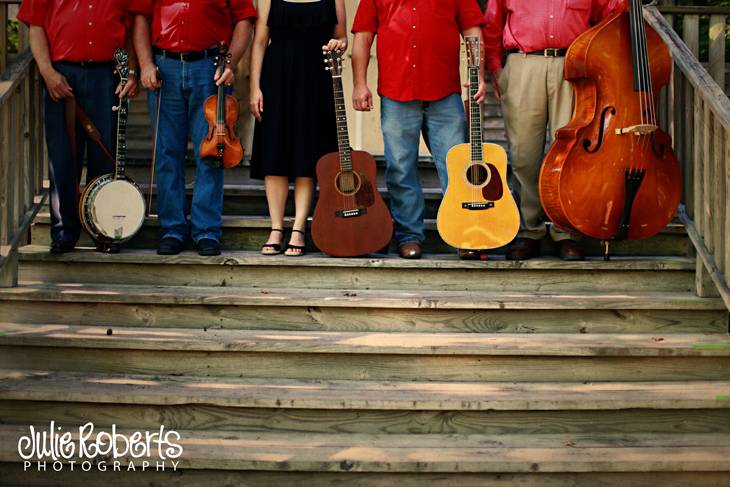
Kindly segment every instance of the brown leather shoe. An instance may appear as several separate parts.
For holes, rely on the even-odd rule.
[[[400,257],[407,259],[420,259],[422,255],[422,247],[420,243],[416,242],[407,242],[398,246],[398,248]]]
[[[526,238],[518,238],[508,247],[505,257],[508,260],[526,260],[540,256],[540,241],[538,240]]]
[[[572,240],[564,240],[560,242],[559,253],[561,259],[567,261],[580,261],[585,259],[585,255],[583,250],[578,243]]]

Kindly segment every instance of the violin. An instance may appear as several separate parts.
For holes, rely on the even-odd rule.
[[[233,168],[242,162],[244,154],[240,139],[236,135],[235,125],[239,116],[239,107],[237,99],[233,96],[225,94],[225,88],[222,83],[217,90],[217,94],[209,96],[204,103],[204,114],[209,126],[207,133],[200,145],[200,155],[203,161],[209,166],[223,168]],[[220,77],[231,62],[231,55],[225,44],[221,44],[219,52],[215,59],[215,64]]]
[[[573,117],[569,124],[557,131],[555,139],[542,165],[539,185],[541,201],[548,217],[559,227],[567,231],[604,240],[608,259],[608,242],[614,240],[633,240],[651,237],[663,229],[673,218],[681,196],[681,169],[673,151],[671,137],[657,125],[657,101],[660,89],[670,81],[672,61],[669,51],[656,32],[643,18],[641,0],[629,0],[623,11],[607,19],[580,35],[569,48],[565,60],[565,77],[574,86],[575,104]]]

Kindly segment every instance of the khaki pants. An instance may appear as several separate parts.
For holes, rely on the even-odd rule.
[[[540,201],[538,185],[540,169],[544,156],[547,127],[552,140],[556,130],[567,124],[572,119],[573,91],[570,83],[564,80],[564,58],[547,57],[515,53],[508,56],[507,62],[499,81],[506,132],[510,148],[510,157],[513,173],[519,188],[514,188],[519,196],[521,221],[519,237],[542,239],[546,234],[545,215]],[[551,225],[550,235],[556,241],[570,239],[570,235]]]

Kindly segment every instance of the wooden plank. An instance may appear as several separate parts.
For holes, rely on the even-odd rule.
[[[390,354],[259,352],[236,351],[232,352],[169,351],[96,348],[12,347],[0,346],[0,368],[49,369],[59,372],[102,374],[182,375],[192,377],[238,378],[265,379],[403,381],[470,382],[605,382],[726,380],[730,375],[730,360],[726,357],[639,357],[592,357],[521,355],[422,355]]]
[[[727,30],[726,25],[727,15],[710,15],[709,24],[709,73],[722,90],[725,86],[725,74],[726,64],[725,57]]]
[[[184,452],[179,457],[181,468],[236,470],[253,470],[379,472],[557,472],[567,471],[584,472],[726,471],[730,468],[730,447],[725,439],[704,435],[693,436],[663,435],[624,435],[583,437],[575,435],[506,436],[492,437],[481,435],[295,435],[182,431],[177,442]],[[28,431],[23,427],[3,426],[0,430],[0,460],[17,462],[17,438]],[[124,454],[119,459],[124,465],[133,459]]]
[[[122,286],[73,284],[69,286],[49,284],[24,283],[17,288],[0,290],[0,299],[14,301],[87,302],[151,304],[249,306],[367,308],[412,309],[470,309],[479,310],[502,309],[669,309],[715,310],[724,308],[722,300],[714,298],[701,298],[688,293],[666,293],[644,292],[620,293],[565,293],[561,294],[506,292],[422,291],[405,292],[362,290],[355,291],[318,289],[258,289],[217,287],[141,286]]]
[[[114,473],[114,487],[137,487],[141,485],[175,487],[198,487],[202,485],[254,487],[308,486],[313,487],[339,487],[345,485],[349,487],[439,487],[503,487],[510,484],[522,487],[612,487],[645,487],[649,485],[660,485],[664,487],[721,487],[729,472],[676,472],[558,473],[411,473],[293,472],[201,470],[182,470],[170,474],[168,466],[168,472],[157,472],[152,470]],[[0,478],[6,479],[9,487],[47,487],[48,472],[24,471],[19,464],[0,463]],[[110,473],[95,471],[85,472],[67,469],[53,473],[54,480],[63,486],[75,486],[102,485],[108,481]]]
[[[724,179],[724,185],[726,189],[726,195],[724,201],[724,207],[723,211],[725,218],[724,226],[725,230],[722,241],[722,245],[724,256],[723,261],[724,263],[723,270],[725,278],[725,284],[730,288],[730,196],[730,162],[730,131],[724,130],[723,132],[725,149],[723,158],[724,168],[723,172],[718,176]]]
[[[0,261],[0,288],[11,288],[17,286],[18,282],[18,254],[16,250],[10,248],[8,255],[4,256]]]
[[[546,256],[525,261],[509,261],[498,255],[486,262],[459,260],[455,254],[429,254],[418,260],[402,259],[394,255],[381,255],[364,258],[332,258],[320,253],[311,253],[296,259],[264,256],[255,251],[232,251],[220,256],[202,257],[192,251],[186,251],[174,256],[162,256],[150,249],[128,249],[118,254],[102,254],[98,252],[84,250],[58,255],[51,254],[46,246],[30,245],[18,249],[24,262],[110,263],[142,264],[146,266],[165,265],[189,265],[237,267],[254,266],[283,268],[294,267],[365,269],[384,269],[487,270],[491,269],[508,270],[560,270],[579,271],[606,270],[625,271],[685,271],[694,269],[694,258],[670,256],[618,257],[607,262],[597,257],[590,257],[583,261],[564,261],[558,258]]]
[[[50,283],[153,285],[159,284],[159,275],[165,275],[165,285],[196,286],[210,286],[307,289],[314,284],[323,289],[386,289],[401,290],[416,287],[425,291],[507,291],[552,293],[565,292],[580,292],[588,288],[595,292],[622,292],[629,288],[650,289],[655,292],[685,292],[694,290],[694,272],[682,271],[559,270],[531,271],[487,268],[480,270],[446,269],[349,268],[345,267],[287,267],[288,272],[272,272],[272,266],[236,266],[184,265],[176,264],[149,266],[142,264],[32,262],[23,264],[20,271],[22,280]]]
[[[0,105],[0,251],[2,250],[1,246],[7,246],[12,237],[11,214],[11,196],[10,185],[11,171],[10,167],[11,161],[10,141],[11,127],[10,111],[8,105]]]
[[[683,5],[675,6],[663,5],[658,7],[659,12],[666,14],[685,15],[683,16],[692,15],[710,15],[714,14],[723,15],[730,15],[730,7],[715,5]]]
[[[699,15],[693,14],[687,14],[683,16],[683,23],[682,38],[689,51],[693,54],[695,58],[699,58]]]
[[[581,334],[492,334],[442,333],[438,334],[397,332],[389,333],[333,332],[265,330],[246,330],[124,327],[116,328],[80,326],[57,324],[38,325],[0,322],[0,346],[57,347],[167,351],[351,354],[460,355],[495,356],[670,357],[730,356],[730,336],[677,334],[672,335],[622,334],[601,335]]]
[[[155,429],[161,424],[176,430],[180,429],[278,432],[432,434],[536,434],[548,432],[573,433],[661,433],[688,434],[701,433],[730,434],[727,409],[647,409],[564,411],[555,410],[535,411],[431,411],[319,409],[243,408],[206,405],[155,405],[105,404],[101,406],[90,401],[73,403],[45,401],[0,400],[0,410],[5,424],[33,425],[47,425],[49,418],[53,418],[57,423],[72,427],[92,422],[99,426],[122,425],[128,428]]]
[[[693,87],[680,70],[673,69],[674,76],[680,78],[680,88],[681,96],[678,107],[685,107],[676,111],[678,122],[681,129],[678,133],[678,137],[681,141],[681,146],[684,169],[684,201],[691,216],[695,219],[695,188],[694,184],[695,176],[695,165],[699,163],[699,159],[695,156],[696,152],[695,143],[695,122],[698,111],[697,102],[698,98],[693,91]],[[674,142],[678,142],[677,137]]]
[[[92,422],[99,427],[122,425],[126,428],[155,430],[163,423],[167,428],[178,430],[214,430],[259,432],[304,433],[426,434],[483,434],[492,435],[517,434],[534,435],[549,432],[569,434],[663,433],[684,434],[730,434],[730,423],[727,409],[639,409],[587,411],[495,411],[491,410],[475,411],[334,410],[330,409],[235,408],[206,405],[182,405],[170,406],[115,404],[98,405],[91,402],[69,403],[45,401],[0,401],[0,416],[5,424],[48,426],[49,417],[69,428]]]
[[[190,404],[207,404],[220,406],[313,409],[454,410],[608,410],[641,408],[660,409],[729,409],[730,402],[721,398],[730,395],[730,381],[553,383],[531,382],[511,383],[405,382],[345,381],[341,380],[247,379],[159,376],[120,374],[77,374],[66,372],[5,370],[0,372],[0,399],[8,400],[167,405]]]
[[[725,130],[717,123],[713,123],[714,131],[712,135],[712,159],[711,159],[714,190],[710,191],[712,194],[712,208],[713,222],[711,238],[714,259],[719,269],[723,269],[725,256],[724,245],[725,235],[727,228],[725,222],[726,217],[725,212],[727,203],[726,172],[726,168],[730,163],[724,160],[725,152]]]
[[[407,309],[306,307],[236,306],[190,305],[186,306],[146,304],[142,306],[110,303],[48,302],[29,300],[27,301],[2,301],[3,318],[18,322],[43,324],[54,323],[70,323],[95,326],[122,326],[190,328],[221,328],[230,329],[346,331],[496,333],[659,333],[663,334],[692,333],[727,334],[728,326],[727,310],[588,310],[584,309],[538,310],[477,310]]]

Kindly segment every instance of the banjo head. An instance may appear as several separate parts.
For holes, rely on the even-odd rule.
[[[144,199],[136,185],[127,180],[119,179],[117,180],[110,180],[88,193],[87,209],[87,222],[99,236],[113,242],[123,242],[132,238],[143,225],[145,214],[145,204]]]

